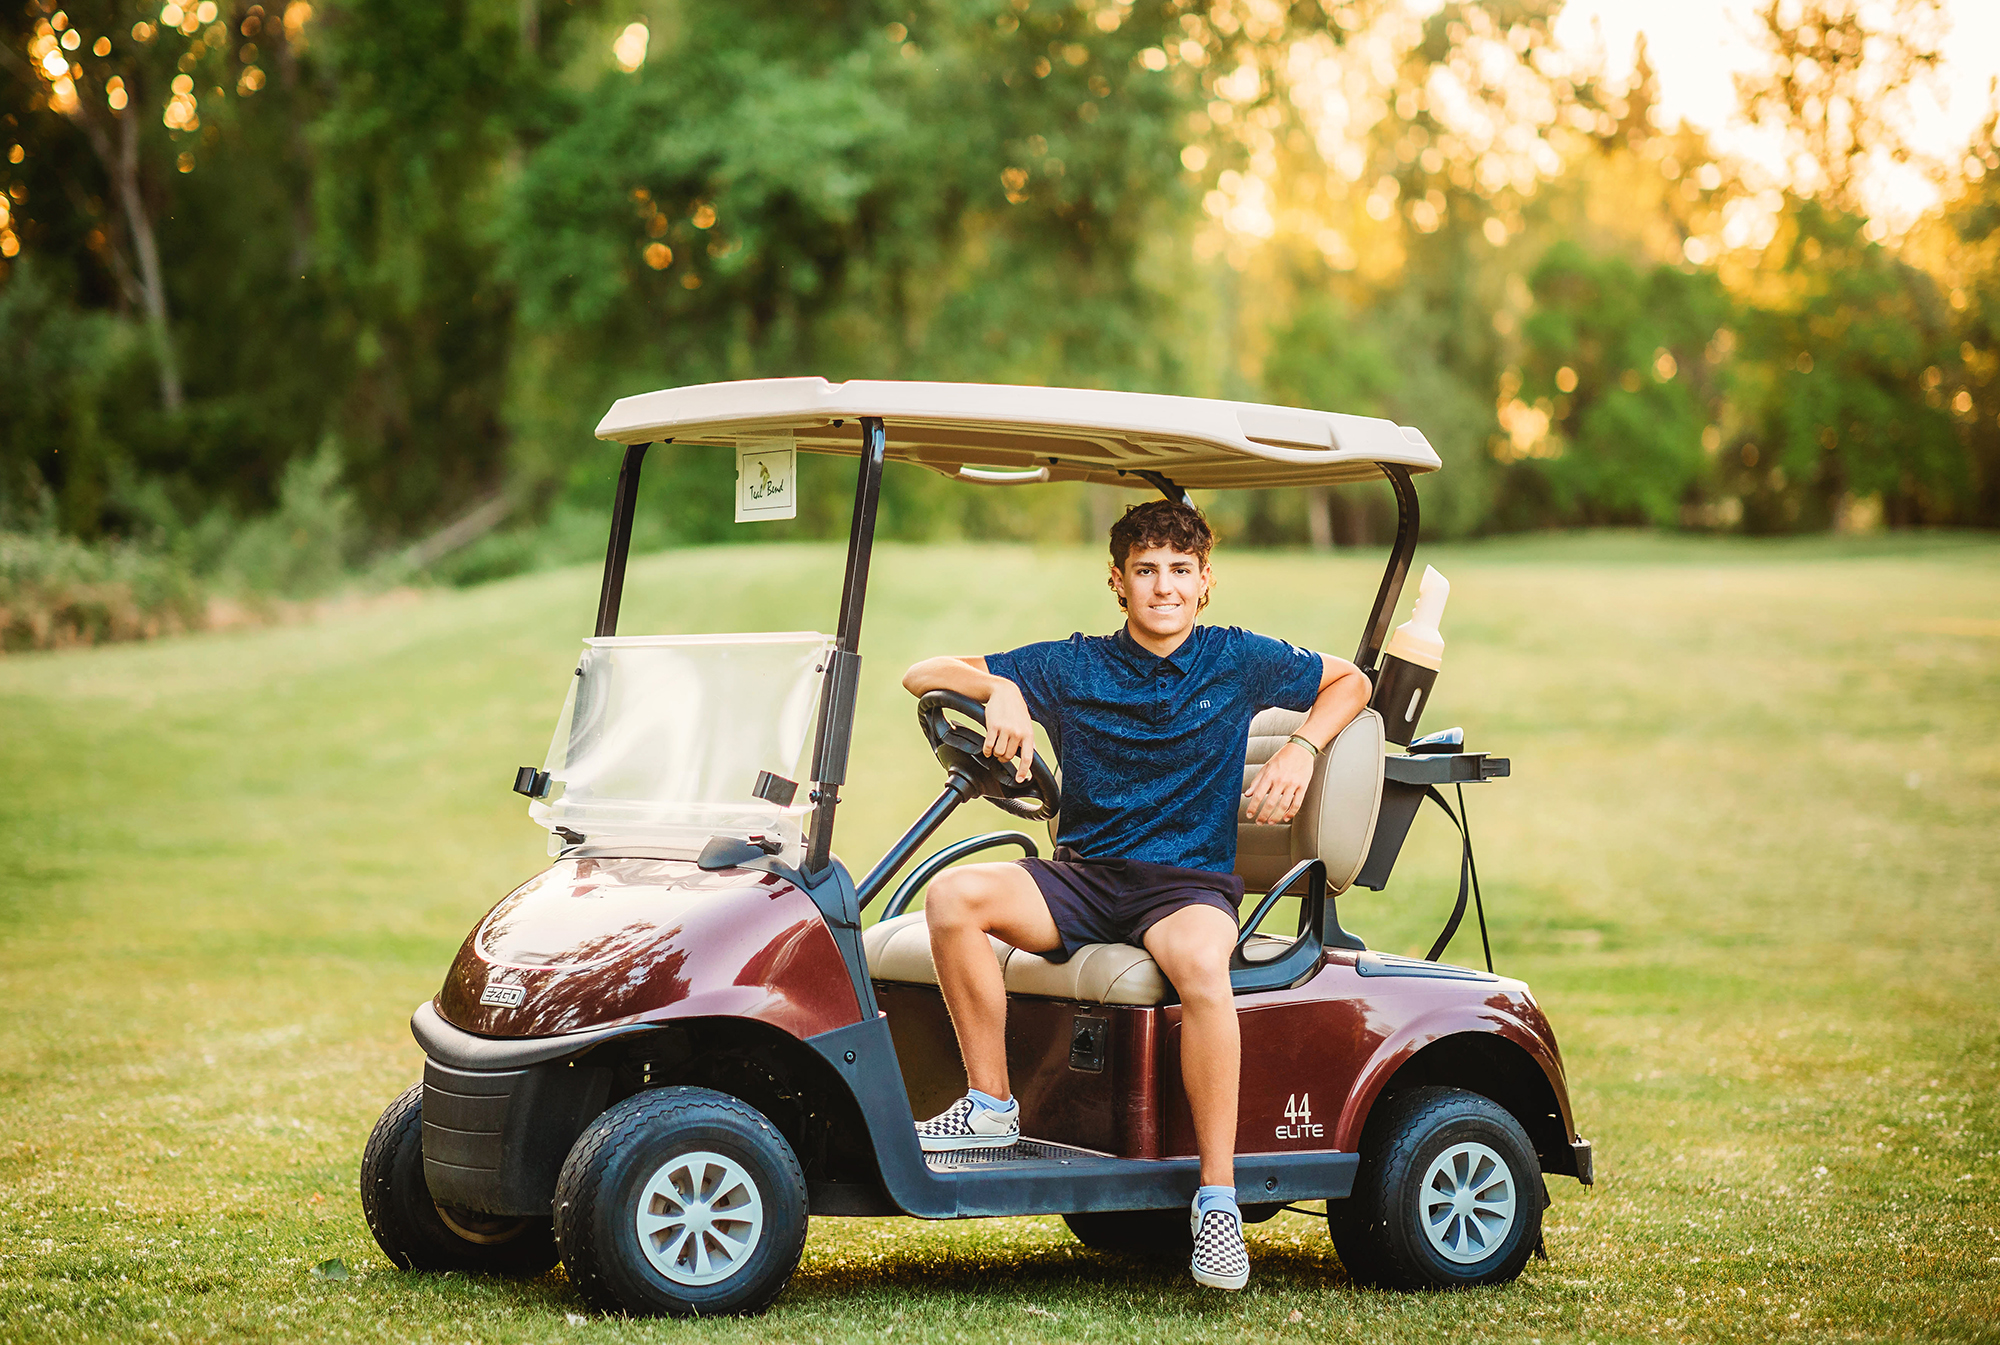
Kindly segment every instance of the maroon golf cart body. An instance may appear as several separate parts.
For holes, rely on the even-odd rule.
[[[839,629],[818,659],[808,821],[791,841],[738,831],[682,846],[587,834],[551,820],[553,864],[502,900],[465,939],[439,993],[412,1020],[427,1057],[421,1096],[421,1181],[453,1234],[492,1247],[562,1214],[558,1185],[588,1145],[612,1143],[606,1118],[656,1090],[702,1090],[748,1106],[795,1157],[810,1214],[947,1217],[1037,1214],[1088,1217],[1185,1208],[1198,1174],[1192,1122],[1180,1075],[1180,1005],[1143,951],[1109,945],[1067,967],[1000,949],[1009,989],[1008,1059],[1027,1138],[1010,1150],[925,1155],[911,1125],[963,1094],[967,1083],[913,903],[944,864],[1001,847],[1033,852],[1046,837],[1009,829],[947,847],[909,872],[866,932],[864,916],[956,806],[980,795],[1022,818],[1047,817],[1058,800],[1007,783],[968,756],[956,706],[927,697],[920,720],[948,780],[937,801],[858,882],[831,852],[860,670],[859,638],[883,463],[898,458],[981,483],[1078,479],[1144,485],[1179,500],[1188,487],[1291,485],[1387,478],[1400,504],[1399,531],[1355,660],[1372,678],[1416,543],[1419,512],[1410,474],[1437,466],[1421,434],[1382,421],[1178,398],[801,379],[672,390],[619,402],[598,432],[625,444],[595,640],[614,643],[639,469],[651,442],[717,445],[782,429],[799,449],[860,458]],[[1336,1223],[1391,1099],[1465,1094],[1503,1110],[1528,1138],[1538,1172],[1592,1181],[1590,1145],[1577,1132],[1556,1037],[1526,985],[1474,967],[1403,957],[1373,952],[1339,923],[1336,898],[1348,885],[1384,886],[1420,803],[1509,773],[1508,761],[1472,751],[1386,752],[1379,704],[1329,751],[1321,770],[1350,776],[1340,803],[1327,783],[1325,842],[1280,833],[1245,874],[1257,902],[1231,964],[1244,1040],[1236,1184],[1248,1219],[1300,1200],[1325,1200]],[[636,1310],[715,1311],[668,1282],[650,1299],[571,1270],[592,1301]],[[1297,932],[1258,933],[1281,895],[1297,899]],[[394,1258],[421,1267],[427,1259],[384,1232],[379,1191],[369,1217]],[[523,768],[516,787],[539,801],[550,797],[550,771]],[[754,1308],[781,1288],[787,1264],[768,1291],[716,1305]],[[1454,928],[1473,872],[1468,844]],[[760,776],[756,798],[792,802]],[[1533,1178],[1534,1230],[1546,1195]],[[1036,394],[1071,398],[1051,411]]]

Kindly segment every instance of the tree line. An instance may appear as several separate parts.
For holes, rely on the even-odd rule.
[[[1794,167],[1774,183],[1658,116],[1649,68],[1616,85],[1551,36],[1559,0],[1456,0],[1421,18],[1391,0],[645,0],[636,11],[587,0],[274,0],[274,4],[25,0],[0,29],[0,531],[175,544],[204,564],[275,565],[273,533],[243,552],[254,521],[294,515],[338,532],[333,549],[504,573],[563,543],[565,509],[597,508],[612,466],[589,430],[613,396],[672,384],[787,374],[1053,383],[1250,398],[1392,417],[1424,428],[1450,469],[1422,483],[1432,536],[1604,524],[1759,533],[2000,523],[2000,154],[1991,117],[1956,162],[1929,164],[1942,204],[1894,232],[1866,208],[1865,175],[1908,156],[1895,111],[1933,72],[1944,37],[1937,1],[1768,0],[1759,16],[1769,69],[1739,81],[1743,114],[1781,133]],[[913,470],[891,475],[883,524],[893,535],[1080,535],[1103,517],[1102,498],[966,491]],[[1385,502],[1364,492],[1215,500],[1230,534],[1252,544],[1357,543],[1380,537]],[[727,536],[728,464],[666,454],[649,536],[658,542]],[[829,535],[844,523],[845,490],[808,475],[795,535]]]

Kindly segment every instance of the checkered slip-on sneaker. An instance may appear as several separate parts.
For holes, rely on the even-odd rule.
[[[1197,1205],[1191,1212],[1194,1242],[1191,1269],[1194,1280],[1205,1286],[1228,1290],[1241,1290],[1248,1282],[1250,1266],[1244,1241],[1240,1213],[1234,1205],[1210,1208],[1204,1215]]]
[[[1008,1147],[1019,1141],[1019,1110],[1018,1102],[1004,1110],[996,1110],[981,1104],[968,1095],[960,1098],[939,1115],[916,1125],[921,1149],[926,1152],[947,1152]]]

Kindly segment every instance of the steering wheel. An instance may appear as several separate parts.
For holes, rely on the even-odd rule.
[[[977,793],[1004,811],[1025,821],[1043,821],[1055,816],[1060,809],[1060,780],[1041,752],[1034,752],[1029,781],[1018,782],[1015,764],[983,755],[984,734],[947,719],[947,710],[966,716],[985,729],[985,708],[980,702],[944,689],[925,693],[918,701],[918,722],[941,767],[970,781]]]

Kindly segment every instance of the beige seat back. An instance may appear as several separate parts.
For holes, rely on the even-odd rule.
[[[1316,760],[1312,782],[1297,816],[1288,824],[1253,824],[1239,819],[1236,869],[1250,892],[1266,892],[1299,862],[1316,857],[1325,863],[1330,893],[1343,892],[1358,875],[1372,840],[1383,788],[1385,735],[1381,718],[1374,710],[1364,710]],[[1252,721],[1242,785],[1246,790],[1260,769],[1305,721],[1303,713],[1274,708],[1261,711]]]

